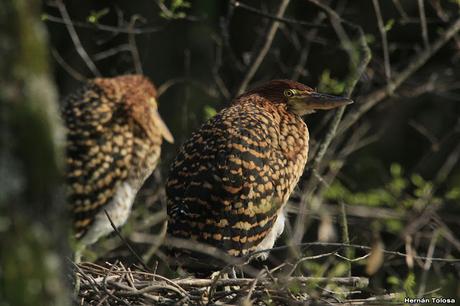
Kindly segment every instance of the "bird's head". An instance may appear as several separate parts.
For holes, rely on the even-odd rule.
[[[126,102],[128,108],[134,118],[146,131],[149,136],[159,132],[166,141],[173,143],[174,139],[171,133],[158,112],[157,93],[156,89],[152,82],[142,75],[125,75],[110,79],[118,85],[121,94]]]
[[[290,112],[294,113],[301,116],[315,112],[317,110],[327,110],[354,103],[351,99],[343,97],[320,93],[313,89],[301,83],[289,80],[272,80],[265,84],[248,92],[248,94],[256,94],[275,104],[285,104]]]

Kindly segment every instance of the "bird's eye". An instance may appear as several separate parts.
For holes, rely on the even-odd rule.
[[[285,96],[289,98],[290,97],[294,96],[295,92],[293,89],[288,89],[290,90],[285,90],[284,93]]]

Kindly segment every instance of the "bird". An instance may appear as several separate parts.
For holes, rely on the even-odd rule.
[[[301,117],[319,110],[327,110],[354,103],[351,99],[317,92],[304,84],[290,80],[279,79],[270,81],[235,98],[230,105],[222,110],[208,121],[183,144],[172,165],[166,182],[167,212],[169,218],[168,231],[169,237],[183,239],[213,247],[233,257],[251,256],[263,260],[267,260],[268,252],[259,252],[271,248],[284,229],[285,217],[284,207],[303,173],[308,157],[309,132],[307,126]],[[199,254],[176,246],[171,252],[177,264],[191,271],[212,265],[207,257],[204,261]]]
[[[66,132],[65,150],[66,154],[66,169],[65,173],[67,197],[73,219],[74,236],[81,247],[95,243],[99,238],[112,232],[113,228],[106,212],[116,227],[122,226],[127,220],[137,193],[149,175],[154,171],[160,158],[162,139],[172,143],[174,138],[158,113],[157,96],[156,88],[147,77],[140,75],[123,75],[110,78],[97,78],[89,80],[79,89],[63,100],[62,115]]]

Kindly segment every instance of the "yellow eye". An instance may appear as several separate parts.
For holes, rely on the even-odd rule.
[[[289,89],[284,91],[284,95],[289,98],[294,96],[296,93],[297,92],[293,89]]]

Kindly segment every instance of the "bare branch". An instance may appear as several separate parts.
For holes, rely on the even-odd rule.
[[[389,53],[388,47],[387,32],[387,31],[384,24],[380,9],[379,0],[373,0],[373,3],[377,19],[377,22],[382,41],[382,45],[384,57],[384,63],[385,75],[388,83],[390,81],[391,77],[391,69]]]
[[[75,27],[95,30],[115,33],[134,34],[138,35],[141,34],[148,34],[161,31],[165,26],[152,27],[136,28],[123,27],[111,26],[98,23],[89,23],[77,21],[71,21],[47,14],[42,17],[45,21],[67,25],[71,24]]]
[[[404,70],[396,75],[391,82],[391,86],[387,85],[373,92],[362,98],[358,108],[353,108],[353,111],[346,116],[339,126],[338,131],[339,135],[343,133],[350,128],[353,124],[373,107],[388,96],[390,92],[392,92],[397,89],[410,77],[419,69],[442,47],[456,34],[460,31],[460,18],[458,18],[434,43],[431,47],[416,55],[414,59],[408,64]]]
[[[325,26],[319,23],[315,22],[311,23],[312,22],[306,22],[304,21],[287,18],[276,16],[263,12],[257,9],[238,1],[233,0],[229,2],[234,6],[234,7],[243,9],[256,15],[276,21],[278,21],[282,23],[299,26],[318,27],[325,27]]]
[[[65,23],[65,24],[76,50],[87,66],[93,74],[95,76],[99,77],[102,75],[83,47],[70,17],[68,13],[65,5],[62,0],[57,0],[56,3],[57,6]]]
[[[62,57],[56,49],[52,48],[51,49],[51,53],[53,57],[60,66],[72,77],[76,80],[82,82],[86,81],[87,78],[81,74],[68,64]]]
[[[430,45],[428,35],[427,24],[424,5],[424,0],[418,0],[419,13],[420,17],[422,33],[425,49],[429,49],[430,47]]]
[[[150,270],[149,268],[144,262],[141,257],[133,248],[123,236],[113,222],[110,216],[106,210],[104,210],[105,213],[113,229],[117,235],[123,242],[134,256],[137,260],[142,266],[145,270],[149,271]]]
[[[328,6],[316,0],[308,0],[327,12],[344,48],[349,54],[349,59],[352,69],[350,73],[345,91],[345,96],[350,97],[357,83],[371,59],[371,53],[366,41],[362,28],[346,21],[346,24],[355,29],[359,35],[358,39],[360,51],[362,52],[360,60],[357,64],[354,52],[357,52],[353,47],[346,33],[340,22],[345,22],[337,13]],[[300,204],[301,212],[306,210],[308,199],[311,199],[316,184],[320,175],[317,170],[329,146],[336,135],[337,129],[345,111],[346,105],[338,109],[335,114],[330,125],[329,130],[319,148],[311,167],[313,173],[318,173],[318,176],[312,175],[307,184],[310,188],[309,192],[302,195]],[[303,236],[303,225],[305,216],[303,214],[297,217],[294,228],[293,243],[299,243]]]
[[[128,33],[128,39],[134,67],[137,74],[143,74],[143,71],[139,53],[136,42],[134,34],[130,33],[129,35]],[[130,26],[129,24],[130,29],[133,29],[137,20],[138,20],[142,17],[135,15],[131,17]]]
[[[426,284],[428,273],[431,267],[432,263],[431,259],[427,259],[423,267],[423,272],[421,278],[421,282],[417,296],[422,297],[425,293]],[[433,256],[436,245],[437,240],[439,236],[439,231],[435,230],[433,233],[428,250],[427,254],[428,258]]]
[[[279,21],[273,21],[273,22],[265,38],[263,45],[257,54],[253,56],[253,60],[247,72],[242,81],[238,87],[237,92],[237,96],[243,93],[254,76],[263,61],[269,50],[277,31],[279,27]],[[283,16],[289,4],[290,0],[282,0],[277,12],[276,15],[278,18]]]

